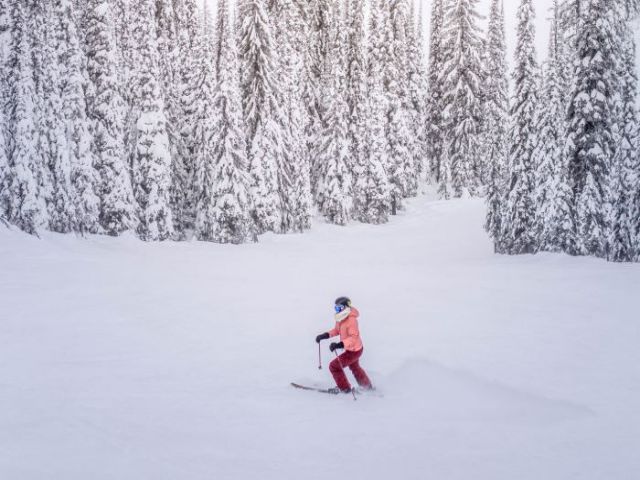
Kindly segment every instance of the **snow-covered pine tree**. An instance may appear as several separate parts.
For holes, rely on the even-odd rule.
[[[94,125],[94,135],[92,149],[96,157],[96,168],[100,177],[100,183],[98,193],[101,201],[99,220],[104,232],[110,235],[116,235],[135,228],[136,222],[131,178],[126,159],[123,127],[125,115],[125,106],[121,93],[121,86],[118,74],[117,51],[111,7],[111,3],[105,0],[88,0],[86,16],[86,36],[85,45],[88,61],[88,72],[91,83],[91,94],[87,99],[88,116]]]
[[[329,222],[344,226],[351,219],[353,203],[352,194],[353,189],[352,168],[350,157],[349,130],[349,111],[346,99],[346,56],[347,38],[343,13],[340,5],[336,5],[331,20],[331,32],[332,46],[327,56],[322,83],[324,90],[323,97],[325,101],[324,114],[324,128],[318,140],[315,155],[319,164],[316,200],[320,212]]]
[[[184,88],[181,82],[180,68],[184,61],[188,61],[192,53],[189,48],[181,49],[180,34],[179,30],[185,9],[185,2],[181,0],[156,0],[155,16],[161,78],[162,95],[165,105],[166,129],[169,139],[171,158],[171,205],[173,214],[174,238],[185,238],[186,230],[192,227],[192,221],[183,221],[183,202],[176,201],[176,189],[184,189],[177,196],[184,199],[190,192],[189,185],[176,188],[175,182],[175,171],[184,169],[185,161],[189,158],[187,149],[181,133],[181,94]]]
[[[502,196],[505,192],[505,177],[508,155],[507,135],[509,107],[509,99],[506,56],[506,38],[504,18],[504,6],[502,0],[492,0],[490,8],[486,56],[487,62],[484,88],[485,120],[483,153],[489,172],[487,195],[487,217],[485,227],[494,241],[498,241],[500,237]]]
[[[273,21],[277,61],[275,75],[277,104],[282,108],[278,109],[282,135],[282,153],[278,167],[278,179],[281,207],[280,232],[302,232],[310,227],[311,217],[311,196],[309,158],[305,133],[307,111],[303,102],[304,60],[305,35],[303,31],[304,22],[301,11],[293,0],[271,0],[270,10]]]
[[[479,155],[481,148],[482,85],[483,71],[480,59],[483,43],[478,23],[477,0],[453,0],[447,5],[443,30],[444,41],[443,50],[445,59],[442,72],[443,105],[446,118],[445,125],[445,157],[444,164],[441,168],[441,193],[444,198],[459,197],[466,191],[473,195],[479,193],[481,168]]]
[[[61,122],[65,131],[70,165],[70,179],[75,222],[72,230],[82,233],[99,233],[99,199],[96,193],[98,179],[94,167],[94,156],[91,150],[91,128],[86,113],[87,108],[84,89],[88,81],[86,67],[86,59],[83,53],[77,27],[78,18],[71,0],[55,0],[54,4],[56,9],[55,38],[57,62],[60,67]]]
[[[170,176],[171,156],[160,83],[160,68],[156,29],[154,0],[134,0],[132,12],[132,37],[136,50],[131,57],[135,60],[135,69],[133,73],[132,95],[135,123],[131,140],[131,162],[133,173],[133,189],[137,207],[138,218],[137,233],[142,240],[148,241],[167,240],[173,233],[173,224],[170,206]]]
[[[550,33],[548,58],[544,68],[544,76],[541,90],[544,101],[540,101],[536,117],[536,131],[538,135],[538,141],[534,151],[534,158],[536,186],[536,235],[538,248],[543,251],[562,252],[572,252],[573,226],[572,193],[568,183],[568,166],[563,151],[566,128],[565,120],[566,106],[562,77],[564,60],[558,1],[554,1],[552,25]]]
[[[298,47],[301,57],[301,69],[299,81],[302,106],[301,114],[303,123],[304,159],[309,170],[309,203],[312,208],[313,200],[311,190],[311,167],[313,160],[312,152],[316,134],[315,125],[319,124],[320,120],[317,108],[317,85],[315,81],[314,64],[314,25],[313,21],[315,5],[307,0],[294,0],[294,6],[298,9],[301,26],[297,37],[301,39],[301,43]]]
[[[616,96],[619,92],[617,63],[621,56],[620,38],[616,22],[619,21],[617,3],[606,0],[585,0],[580,16],[576,42],[576,57],[572,79],[572,94],[569,101],[568,118],[569,123],[566,150],[570,172],[571,185],[574,195],[576,218],[576,253],[604,257],[608,254],[609,231],[611,227],[611,209],[612,193],[608,182],[614,156],[616,152]]]
[[[37,2],[28,2],[30,12],[30,27],[32,41],[33,75],[36,87],[37,135],[37,150],[45,166],[40,181],[41,188],[46,200],[49,218],[48,229],[61,233],[68,233],[74,228],[74,211],[71,196],[70,159],[64,123],[61,117],[62,105],[60,93],[60,85],[63,80],[60,74],[60,66],[57,58],[55,32],[55,13],[53,0],[44,0]]]
[[[213,241],[215,232],[224,226],[217,223],[216,214],[215,196],[216,182],[216,168],[217,164],[214,151],[218,146],[216,142],[216,132],[223,132],[222,115],[222,110],[216,106],[217,95],[216,90],[217,79],[216,74],[217,57],[207,53],[211,47],[207,43],[205,29],[204,18],[200,18],[198,23],[199,27],[198,35],[194,41],[194,76],[197,80],[197,97],[194,98],[193,111],[191,115],[193,124],[189,133],[192,144],[193,166],[193,191],[192,200],[194,207],[194,234],[199,240],[208,241]]]
[[[324,127],[325,104],[322,96],[324,91],[323,81],[327,58],[327,53],[331,46],[330,37],[330,26],[332,11],[332,0],[312,0],[308,9],[309,13],[308,65],[310,85],[306,93],[306,101],[308,114],[307,135],[307,141],[310,149],[311,189],[314,196],[317,192],[320,173],[320,167],[317,157],[313,154],[320,139],[319,137]]]
[[[413,135],[415,140],[413,149],[414,169],[419,178],[423,175],[427,167],[425,160],[427,156],[426,144],[427,126],[427,97],[428,81],[424,59],[424,48],[422,2],[417,16],[414,3],[412,1],[409,6],[409,13],[407,17],[406,33],[407,43],[408,76]]]
[[[196,0],[174,0],[174,10],[176,18],[176,26],[178,50],[178,56],[175,67],[175,94],[173,119],[175,134],[179,137],[174,144],[174,155],[171,171],[171,203],[174,216],[174,228],[180,238],[185,238],[194,227],[195,213],[194,185],[196,158],[201,148],[202,134],[198,131],[203,128],[201,111],[204,104],[208,101],[203,84],[206,73],[203,64],[205,55],[203,55],[204,41],[201,30],[201,21]],[[180,147],[175,151],[176,146]]]
[[[218,0],[218,6],[216,22],[216,62],[217,81],[214,100],[211,104],[215,111],[211,112],[212,124],[204,146],[206,154],[201,156],[197,166],[196,185],[196,236],[199,240],[237,244],[245,242],[250,236],[252,230],[249,207],[248,189],[249,183],[245,141],[242,122],[243,114],[240,96],[239,72],[235,28],[230,19],[227,0]]]
[[[48,226],[48,217],[45,197],[41,183],[46,166],[38,149],[36,106],[36,87],[34,82],[33,46],[30,18],[33,12],[32,5],[18,0],[10,5],[11,37],[8,56],[7,71],[8,103],[6,107],[8,126],[6,139],[8,163],[5,174],[5,178],[0,194],[7,220],[27,233],[34,234]]]
[[[365,164],[368,160],[369,155],[366,132],[368,127],[367,122],[369,113],[367,101],[368,97],[366,78],[367,61],[365,49],[366,44],[365,27],[365,0],[348,0],[346,14],[347,41],[346,52],[346,89],[345,97],[348,107],[348,123],[350,154],[353,164],[356,168]]]
[[[535,129],[535,117],[538,106],[538,80],[539,72],[536,58],[535,43],[534,9],[531,0],[521,0],[518,10],[517,40],[513,76],[514,94],[511,102],[510,119],[508,180],[502,219],[502,236],[495,246],[502,252],[513,254],[535,253],[538,249],[536,233],[536,214],[534,150],[537,142],[537,135]]]
[[[392,189],[392,214],[402,208],[402,199],[416,194],[418,177],[415,168],[415,133],[413,129],[413,124],[409,77],[408,52],[406,32],[406,26],[408,22],[408,0],[394,0],[387,3],[385,7],[387,11],[385,17],[387,46],[383,66],[385,73],[385,83],[389,100],[387,116],[388,120],[386,131],[389,148],[389,159],[387,170]]]
[[[636,237],[636,224],[640,224],[640,210],[635,202],[640,196],[640,167],[638,117],[637,106],[638,77],[636,67],[636,55],[635,34],[630,24],[638,2],[622,1],[619,6],[619,14],[622,19],[618,24],[622,53],[619,64],[619,110],[617,114],[619,125],[617,135],[617,147],[609,181],[613,195],[612,204],[612,222],[609,241],[610,249],[608,259],[618,262],[634,261],[640,253],[640,238]]]
[[[385,106],[382,79],[381,75],[369,79],[369,115],[367,132],[368,148],[368,155],[363,165],[358,165],[355,170],[354,197],[354,217],[358,220],[365,223],[378,224],[387,223],[391,210],[391,188],[385,168],[387,153],[387,146],[384,128],[386,111]]]
[[[282,136],[279,107],[276,102],[275,89],[276,62],[273,29],[265,0],[242,0],[240,7],[241,31],[240,56],[242,60],[241,79],[245,128],[248,149],[249,169],[251,177],[250,196],[252,207],[252,216],[258,233],[278,230],[281,224],[280,198],[278,188],[278,167],[282,153]]]
[[[443,162],[444,148],[444,104],[442,78],[444,59],[444,42],[443,33],[445,9],[444,10],[445,0],[432,0],[430,46],[427,77],[428,75],[427,118],[426,148],[431,177],[436,184],[441,184],[441,166]]]
[[[370,180],[366,175],[373,173],[368,168],[371,155],[368,133],[370,117],[369,100],[367,88],[367,69],[365,21],[365,0],[350,0],[347,4],[346,18],[348,31],[348,38],[346,68],[346,79],[347,89],[345,97],[349,110],[348,125],[350,152],[353,167],[354,195],[354,217],[363,221],[368,221],[368,198],[365,190]]]
[[[366,67],[366,84],[364,88],[367,93],[365,101],[366,121],[365,135],[366,155],[356,163],[354,171],[354,218],[365,223],[379,224],[387,222],[391,211],[391,189],[385,166],[388,161],[388,146],[385,128],[387,119],[386,115],[388,103],[384,85],[384,73],[381,67],[383,55],[386,49],[384,23],[384,15],[379,1],[374,0],[370,6],[369,23],[369,45],[365,45],[367,62]]]

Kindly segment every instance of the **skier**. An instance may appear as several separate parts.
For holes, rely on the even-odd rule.
[[[340,335],[340,342],[334,342],[329,345],[331,353],[337,349],[344,349],[345,351],[330,363],[329,367],[337,386],[328,390],[331,393],[351,393],[351,386],[343,370],[346,366],[350,368],[359,386],[364,389],[369,390],[373,389],[371,382],[358,362],[363,352],[363,344],[361,340],[358,325],[359,312],[356,308],[352,307],[350,299],[346,297],[339,297],[335,302],[335,317],[336,323],[335,328],[316,337],[316,342],[319,343],[323,340]]]

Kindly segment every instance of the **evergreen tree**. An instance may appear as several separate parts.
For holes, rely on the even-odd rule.
[[[96,193],[98,179],[94,167],[94,157],[91,148],[92,131],[86,113],[87,108],[84,89],[88,81],[86,67],[86,59],[82,51],[78,31],[76,27],[77,15],[70,0],[55,0],[56,16],[55,30],[56,40],[57,62],[60,66],[61,122],[65,131],[70,165],[70,181],[71,181],[75,223],[73,229],[81,233],[99,233],[99,199]]]
[[[370,71],[374,78],[368,78],[368,70],[365,29],[365,2],[361,0],[352,0],[349,4],[348,16],[349,30],[347,83],[348,87],[349,125],[351,155],[353,166],[353,214],[356,219],[365,223],[383,223],[388,220],[390,191],[387,176],[382,165],[384,152],[379,150],[386,144],[380,142],[380,137],[384,137],[383,111],[376,102],[382,97],[382,78],[379,74],[379,69],[374,68]]]
[[[376,101],[384,97],[381,78],[379,76],[370,83],[369,118],[367,132],[368,157],[363,165],[358,165],[355,171],[354,198],[354,215],[357,220],[366,223],[379,224],[387,222],[391,209],[391,188],[384,165],[387,152],[387,146],[384,133],[385,115],[384,103]]]
[[[576,211],[576,253],[606,257],[609,250],[608,242],[611,225],[611,206],[612,195],[608,181],[611,171],[613,157],[616,153],[616,131],[615,104],[618,89],[617,78],[618,70],[616,63],[621,55],[619,37],[616,29],[617,11],[615,3],[605,0],[586,0],[577,31],[576,54],[572,79],[572,91],[568,112],[569,121],[566,151]]]
[[[511,121],[508,182],[502,222],[503,228],[501,240],[497,245],[500,250],[513,254],[535,253],[538,249],[536,233],[536,214],[534,150],[536,146],[535,117],[538,100],[538,68],[535,49],[534,9],[531,0],[521,0],[518,10],[518,31],[513,78],[514,91],[510,115]]]
[[[353,201],[352,196],[353,185],[352,174],[352,167],[349,156],[350,150],[348,123],[349,108],[345,97],[346,85],[346,54],[347,38],[341,9],[338,5],[332,18],[332,47],[327,57],[326,70],[323,80],[325,105],[324,128],[317,144],[316,157],[318,159],[319,171],[316,201],[320,212],[329,222],[344,226],[351,218]]]
[[[415,4],[411,2],[409,8],[406,29],[408,70],[409,93],[411,101],[409,105],[412,119],[414,143],[413,153],[414,161],[414,170],[419,178],[426,171],[425,159],[427,155],[426,143],[427,129],[427,111],[428,85],[423,53],[424,49],[423,26],[422,3],[420,8],[418,17],[416,20]]]
[[[171,204],[174,215],[174,227],[180,238],[185,238],[190,230],[194,229],[195,215],[194,181],[197,158],[202,147],[202,129],[209,127],[202,124],[203,118],[201,110],[209,99],[204,83],[208,74],[204,62],[207,56],[203,53],[205,47],[196,0],[174,0],[178,54],[175,70],[175,98],[169,102],[170,113],[173,117],[175,139],[171,172]]]
[[[166,129],[169,140],[171,159],[171,176],[170,197],[173,214],[174,235],[178,238],[184,238],[188,229],[192,226],[192,220],[183,210],[191,189],[189,183],[176,182],[176,172],[186,170],[185,164],[189,156],[181,131],[183,120],[181,116],[181,94],[184,88],[180,70],[183,62],[191,60],[192,51],[188,42],[183,50],[180,40],[180,29],[185,11],[185,0],[155,0],[155,10],[157,41],[159,56],[159,65],[161,76],[162,97],[165,105]]]
[[[476,10],[478,0],[453,0],[446,8],[445,21],[443,32],[445,42],[443,47],[445,60],[442,75],[445,119],[445,129],[448,133],[445,147],[446,159],[445,164],[441,169],[441,192],[446,199],[451,196],[460,197],[466,189],[472,194],[477,194],[480,186],[482,168],[479,157],[481,145],[482,86],[483,72],[480,57],[483,45],[477,23],[479,16]]]
[[[387,171],[392,188],[392,209],[393,213],[402,207],[402,199],[410,196],[414,196],[417,192],[417,175],[414,156],[415,140],[412,124],[413,120],[411,113],[406,29],[408,12],[408,2],[404,0],[393,0],[387,4],[386,26],[387,52],[383,66],[386,76],[385,81],[389,102],[387,115],[388,121],[386,128],[389,147],[389,161]]]
[[[217,163],[215,155],[216,145],[216,133],[223,131],[222,116],[222,111],[216,104],[218,97],[216,91],[217,82],[216,67],[218,63],[217,57],[206,53],[210,48],[207,44],[204,19],[202,19],[195,44],[195,56],[197,68],[197,96],[194,100],[193,125],[190,133],[193,144],[193,185],[194,223],[195,235],[199,240],[210,241],[216,240],[216,235],[224,226],[217,223],[216,194],[216,188],[222,185],[216,185]]]
[[[11,11],[11,41],[9,48],[7,69],[8,103],[5,108],[8,122],[7,154],[8,164],[6,168],[4,184],[1,190],[2,200],[7,220],[22,230],[32,234],[48,226],[48,218],[46,204],[46,197],[43,193],[44,185],[42,185],[43,173],[47,168],[37,147],[36,88],[33,75],[34,70],[33,57],[33,32],[29,20],[34,11],[32,5],[25,2],[14,2],[10,5]]]
[[[443,79],[442,75],[445,59],[443,31],[444,27],[445,6],[445,0],[433,0],[431,16],[431,27],[428,75],[427,125],[426,149],[429,162],[431,175],[436,184],[441,184],[441,167],[443,163],[444,147],[444,134],[445,130],[444,119],[444,105]]]
[[[304,78],[304,47],[303,20],[302,13],[293,0],[271,0],[271,15],[273,19],[277,61],[275,75],[277,104],[281,106],[278,112],[282,135],[282,153],[278,167],[278,181],[281,205],[281,215],[280,232],[302,232],[310,227],[311,213],[311,204],[309,154],[306,148],[305,128],[307,111],[303,103],[303,86],[300,81]]]
[[[92,84],[91,94],[87,99],[87,108],[89,116],[94,125],[94,134],[92,150],[96,157],[96,167],[100,176],[99,183],[100,211],[99,220],[104,232],[110,235],[116,235],[136,227],[130,172],[127,165],[123,130],[125,107],[121,94],[118,70],[114,25],[111,14],[111,4],[105,0],[88,0],[86,23],[87,27],[85,44],[88,60],[88,74]]]
[[[312,153],[316,151],[317,145],[321,140],[319,137],[323,131],[326,106],[322,96],[325,89],[324,81],[328,51],[331,47],[330,36],[330,29],[332,13],[332,4],[336,3],[329,0],[311,0],[309,9],[310,13],[309,24],[309,46],[307,60],[310,78],[312,85],[306,93],[306,101],[308,113],[307,140],[310,149],[311,189],[314,197],[317,193],[320,173],[320,166],[317,156]]]
[[[242,111],[235,29],[230,25],[230,21],[227,0],[219,0],[217,13],[216,44],[217,83],[212,118],[215,122],[209,137],[204,140],[207,154],[202,157],[197,169],[197,200],[196,235],[198,239],[222,243],[241,243],[247,240],[251,231],[249,211],[248,182],[246,151],[242,127]]]
[[[391,212],[391,188],[385,166],[388,164],[388,146],[386,134],[388,96],[385,94],[384,74],[381,64],[386,52],[384,12],[379,1],[374,0],[371,6],[366,71],[366,89],[367,95],[365,101],[366,120],[365,139],[366,155],[359,159],[355,166],[354,172],[355,178],[353,197],[354,201],[354,217],[360,222],[377,224],[386,223]]]
[[[282,149],[282,136],[279,107],[276,101],[275,71],[276,72],[273,29],[264,0],[243,0],[240,5],[241,29],[240,55],[242,59],[242,87],[244,118],[251,178],[250,193],[253,220],[259,233],[278,230],[281,224],[280,198],[278,188],[278,167],[281,163]]]
[[[494,241],[498,241],[500,237],[502,196],[505,190],[505,177],[508,154],[507,135],[507,125],[509,110],[507,69],[506,58],[506,39],[504,19],[504,9],[502,0],[492,0],[490,10],[486,57],[487,59],[486,78],[484,87],[485,107],[485,135],[483,149],[483,155],[489,168],[489,176],[487,196],[487,203],[488,209],[485,227]]]
[[[304,0],[294,0],[295,7],[299,12],[300,23],[297,37],[302,40],[298,48],[301,58],[301,70],[299,79],[301,100],[302,104],[301,111],[303,125],[302,130],[304,145],[303,152],[309,178],[309,186],[310,204],[312,204],[312,183],[311,172],[313,160],[313,147],[317,130],[315,126],[320,124],[320,117],[317,108],[318,94],[316,78],[314,70],[315,27],[314,18],[315,3]]]
[[[69,233],[73,228],[75,223],[71,187],[71,171],[69,147],[62,117],[62,101],[60,87],[63,81],[57,56],[55,30],[56,14],[53,0],[45,0],[30,4],[32,41],[33,75],[36,87],[37,145],[37,154],[41,156],[44,167],[40,181],[41,188],[46,200],[49,218],[48,229],[62,233]]]
[[[134,193],[138,209],[138,219],[137,232],[141,239],[149,241],[166,240],[173,234],[172,213],[170,209],[170,173],[171,157],[164,110],[164,104],[159,83],[160,71],[153,0],[135,0],[132,36],[137,49],[133,57],[136,62],[133,87],[134,109],[136,119],[131,148],[132,152],[133,182]]]
[[[554,13],[550,35],[548,60],[544,69],[544,79],[541,91],[545,102],[539,104],[535,130],[539,136],[534,153],[534,165],[536,169],[536,216],[537,242],[539,250],[562,252],[572,252],[573,224],[572,195],[568,182],[568,167],[563,151],[564,141],[566,134],[565,114],[566,108],[562,81],[563,57],[559,10],[558,2],[554,2]]]
[[[619,33],[621,37],[622,55],[619,62],[620,110],[617,114],[619,121],[617,147],[610,178],[611,190],[613,195],[612,204],[613,214],[609,242],[610,246],[609,259],[613,261],[634,261],[640,253],[640,239],[636,235],[636,222],[640,222],[640,210],[635,202],[640,196],[640,168],[638,128],[637,97],[638,79],[636,67],[636,50],[634,34],[630,24],[631,19],[638,2],[621,2],[620,9]]]
[[[348,108],[348,127],[350,154],[353,165],[361,169],[368,161],[369,157],[367,131],[369,127],[367,122],[369,114],[367,101],[368,97],[366,76],[367,68],[367,59],[365,53],[365,4],[364,0],[349,0],[347,4],[347,27],[348,41],[346,53],[346,91],[345,98]]]

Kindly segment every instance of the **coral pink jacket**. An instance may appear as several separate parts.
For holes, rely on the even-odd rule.
[[[329,331],[330,338],[340,335],[340,340],[344,343],[345,350],[355,352],[362,350],[363,346],[359,331],[358,323],[359,311],[355,308],[352,307],[350,313],[347,318],[336,323],[335,328]]]

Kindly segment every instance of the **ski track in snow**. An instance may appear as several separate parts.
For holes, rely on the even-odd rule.
[[[194,242],[145,244],[131,237],[80,239],[47,233],[40,240],[0,227],[0,478],[11,480],[60,479],[261,479],[389,478],[449,480],[640,479],[640,325],[637,318],[640,265],[612,265],[596,259],[548,255],[513,257],[495,256],[482,228],[484,205],[476,200],[436,202],[420,197],[388,225],[337,227],[319,222],[305,235],[265,235],[259,244],[224,246]],[[323,369],[319,371],[315,335],[332,327],[332,300],[346,293],[363,313],[360,322],[365,348],[362,363],[383,396],[334,396],[292,389],[288,382],[330,386],[328,342],[323,342]]]

